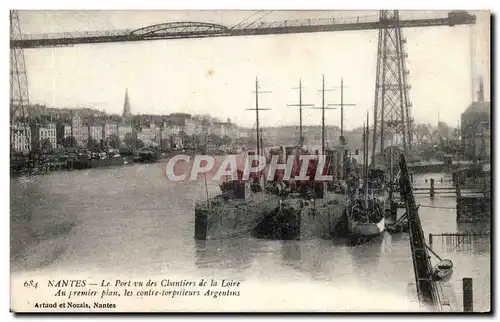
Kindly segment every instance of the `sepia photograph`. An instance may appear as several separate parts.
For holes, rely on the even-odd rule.
[[[492,288],[491,263],[491,11],[482,10],[9,10],[10,23],[10,141],[10,310],[15,313],[194,312],[490,313]]]

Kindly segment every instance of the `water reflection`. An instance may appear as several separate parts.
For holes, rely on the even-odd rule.
[[[337,261],[347,258],[342,254],[346,251],[341,247],[332,244],[331,240],[321,240],[311,239],[313,240],[295,241],[281,241],[281,253],[280,264],[290,267],[297,271],[308,275],[315,280],[335,280],[338,274],[343,274],[342,270]]]
[[[46,271],[60,270],[66,272],[70,270],[124,272],[147,274],[165,273],[208,277],[220,275],[221,278],[253,279],[267,285],[277,280],[284,285],[299,281],[305,285],[316,284],[310,280],[318,281],[318,288],[324,288],[330,297],[332,288],[337,294],[330,299],[334,302],[346,297],[345,292],[352,293],[353,301],[369,291],[374,299],[381,299],[379,293],[384,292],[394,296],[385,302],[396,303],[393,299],[404,297],[408,283],[414,281],[408,233],[386,234],[368,243],[351,248],[343,239],[327,240],[292,241],[258,240],[248,237],[216,241],[194,242],[194,202],[207,194],[203,182],[190,182],[173,184],[165,179],[157,165],[134,165],[129,167],[55,173],[40,177],[29,183],[11,182],[11,263],[31,269],[45,267]],[[436,198],[433,205],[428,197],[419,200],[419,204],[443,207],[421,207],[419,211],[425,233],[458,232],[472,232],[481,233],[490,231],[489,225],[456,224],[456,211],[452,209],[456,203],[453,199]],[[462,252],[450,256],[457,268],[455,277],[472,276],[476,287],[475,302],[489,293],[489,255],[489,238],[473,245],[474,252],[485,252],[480,256],[471,256]],[[306,300],[311,296],[307,290],[297,295]],[[435,251],[441,256],[438,240],[434,239]],[[218,189],[217,184],[208,182],[208,189]],[[348,302],[337,305],[342,308],[350,304],[351,297]],[[378,302],[370,298],[368,305]]]
[[[35,178],[32,182],[19,184],[15,179],[11,179],[11,194],[10,231],[10,247],[11,269],[15,270],[19,269],[28,270],[38,269],[50,265],[63,255],[67,248],[66,238],[76,225],[76,219],[74,215],[64,210],[63,206],[65,202],[64,196],[53,194],[48,194],[46,190],[42,188],[39,178]]]
[[[460,233],[484,234],[490,234],[491,229],[491,225],[488,221],[488,223],[457,223],[457,231]]]
[[[390,238],[390,235],[381,234],[372,239],[365,243],[354,246],[348,247],[348,252],[351,257],[353,265],[357,271],[361,272],[363,276],[371,276],[375,275],[378,269],[379,264],[384,242],[386,238]]]
[[[250,237],[241,238],[218,240],[195,241],[195,265],[199,268],[218,268],[242,271],[249,269],[256,252],[259,250],[258,241]]]
[[[306,273],[316,280],[328,281],[340,283],[349,283],[355,281],[358,277],[369,276],[373,276],[377,269],[385,240],[385,236],[379,236],[366,243],[356,246],[349,246],[347,239],[323,240],[293,241],[283,241],[281,245],[281,260],[282,264],[290,267],[302,273]]]
[[[300,241],[283,241],[282,244],[281,251],[282,259],[285,264],[291,264],[292,267],[293,265],[298,263],[299,265],[302,260],[302,254],[301,250]]]

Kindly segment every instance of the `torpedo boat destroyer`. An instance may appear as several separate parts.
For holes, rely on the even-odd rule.
[[[264,171],[249,173],[249,179],[244,181],[243,170],[238,168],[237,173],[237,179],[224,182],[220,185],[221,193],[214,197],[196,203],[195,208],[195,239],[200,240],[205,240],[224,239],[249,234],[259,225],[268,214],[273,212],[279,205],[281,199],[277,185],[266,183]],[[248,151],[244,157],[246,165],[250,155],[264,156],[264,146],[259,127],[258,83],[256,79],[256,125],[257,147],[256,151]],[[257,168],[258,160],[253,160],[251,166]]]
[[[284,155],[282,159],[287,160],[287,155],[295,154],[294,166],[290,179],[284,180],[287,191],[286,197],[280,205],[278,218],[282,218],[281,229],[286,231],[287,239],[297,239],[302,240],[314,238],[330,238],[334,232],[345,211],[347,203],[347,197],[343,180],[344,164],[346,153],[346,146],[344,137],[340,136],[340,145],[333,148],[326,148],[325,139],[325,130],[324,77],[323,79],[322,136],[321,157],[318,150],[314,151],[317,158],[311,159],[307,165],[302,164],[304,160],[299,160],[302,154],[312,154],[301,147],[304,142],[301,129],[298,145],[295,150],[289,149],[282,149]],[[318,174],[331,176],[332,180],[318,180]],[[306,173],[307,180],[297,179],[303,170],[307,168]],[[302,113],[300,113],[300,124],[302,124]],[[304,106],[300,100],[298,106]],[[301,96],[299,91],[299,101]]]
[[[315,238],[330,238],[345,209],[347,202],[347,196],[342,189],[340,185],[340,181],[335,179],[327,182],[315,180],[317,168],[319,164],[319,160],[315,159],[310,161],[307,173],[310,180],[295,180],[299,173],[297,172],[293,173],[291,178],[286,184],[288,194],[281,204],[280,212],[286,214],[290,221],[295,223],[290,229],[294,229],[295,239],[304,240]],[[331,175],[332,164],[334,159],[332,157],[335,151],[327,151],[326,166],[322,172],[323,175]],[[332,183],[339,183],[333,186]]]
[[[230,238],[243,235],[249,233],[261,222],[266,215],[270,213],[279,206],[280,198],[278,194],[271,191],[269,187],[265,187],[261,182],[252,180],[244,181],[240,180],[234,180],[223,183],[221,189],[223,192],[213,198],[202,201],[196,203],[195,210],[195,238],[201,240],[209,240]]]

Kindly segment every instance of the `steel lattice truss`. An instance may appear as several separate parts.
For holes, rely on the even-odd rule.
[[[128,29],[116,30],[80,31],[47,34],[17,35],[11,36],[10,47],[29,48],[35,48],[69,46],[80,44],[139,41],[163,39],[183,39],[213,37],[243,36],[322,32],[360,30],[377,30],[384,26],[376,15],[371,16],[339,17],[335,18],[299,19],[280,21],[254,21],[248,24],[240,24],[230,27],[217,24],[201,22],[171,22],[154,25],[135,30]],[[450,26],[475,23],[476,17],[465,12],[450,13],[446,16],[442,12],[435,14],[413,14],[409,17],[401,20],[399,24],[404,27]]]
[[[26,116],[27,113],[26,108],[29,102],[28,82],[27,81],[26,67],[23,49],[19,48],[10,48],[10,69],[11,77],[10,81],[11,89],[11,95],[10,99],[11,109],[11,121],[15,118]],[[11,38],[21,34],[18,15],[14,10],[10,14]]]
[[[25,137],[29,142],[31,138],[29,138],[27,125],[21,126],[14,125],[14,122],[19,121],[25,122],[28,115],[27,108],[29,104],[29,95],[24,52],[22,48],[16,48],[10,47],[10,120],[11,144],[17,134]],[[10,35],[12,39],[21,35],[18,13],[15,11],[10,11]]]
[[[379,153],[383,154],[385,141],[389,136],[394,135],[401,138],[404,151],[407,153],[411,150],[412,139],[411,122],[411,114],[410,112],[411,104],[408,91],[410,87],[407,84],[407,76],[409,72],[406,68],[405,60],[407,56],[404,45],[406,41],[402,36],[401,26],[399,20],[399,14],[397,10],[392,11],[382,10],[380,13],[380,21],[383,26],[379,30],[375,95],[374,110],[374,124],[372,154],[372,158],[375,158],[375,154]]]
[[[161,38],[166,35],[174,35],[178,34],[187,35],[193,34],[197,35],[201,33],[213,34],[224,33],[228,31],[227,27],[217,24],[208,23],[200,22],[175,22],[171,23],[164,23],[150,26],[142,28],[135,30],[130,33],[132,35],[153,36],[157,36]]]

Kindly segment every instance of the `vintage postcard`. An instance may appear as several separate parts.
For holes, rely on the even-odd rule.
[[[490,193],[491,127],[490,90],[490,11],[409,11],[401,10],[357,11],[66,11],[10,10],[10,223],[11,311],[18,312],[487,312],[491,311]]]

